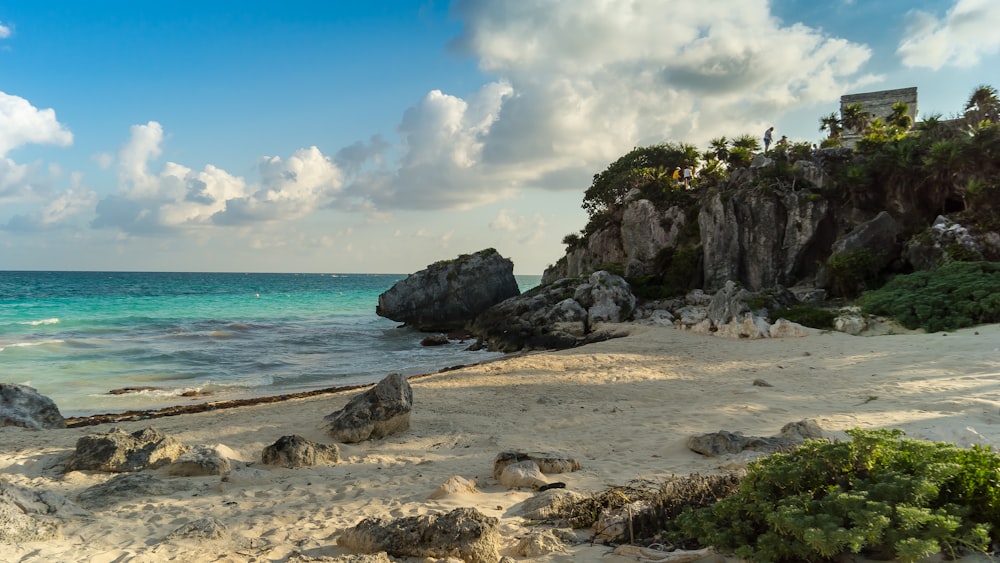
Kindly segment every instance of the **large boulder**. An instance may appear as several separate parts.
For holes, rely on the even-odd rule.
[[[138,471],[149,468],[157,468],[172,463],[189,449],[181,442],[150,427],[130,433],[116,427],[105,433],[85,436],[78,439],[75,451],[66,464],[66,470],[90,470],[116,473]]]
[[[390,521],[375,517],[365,519],[338,537],[337,545],[360,553],[376,553],[382,551],[396,557],[441,558],[457,558],[470,563],[496,563],[500,560],[499,549],[500,538],[498,518],[486,516],[474,508],[458,508],[440,516],[432,514],[408,517]]]
[[[342,409],[324,417],[328,433],[336,442],[354,443],[369,439],[379,439],[408,429],[413,400],[412,389],[404,375],[394,372],[382,380],[375,387],[356,396]]]
[[[520,293],[513,271],[513,262],[503,257],[494,249],[490,248],[471,255],[463,255],[454,260],[438,262],[401,280],[379,296],[375,314],[400,322],[426,332],[444,332],[462,328],[477,315],[492,306]]]
[[[49,398],[40,394],[32,387],[13,383],[0,383],[0,426],[15,426],[34,429],[66,428],[65,421],[54,402]]]
[[[597,331],[597,323],[618,323],[631,320],[636,304],[636,299],[624,278],[599,270],[585,278],[566,278],[534,288],[517,297],[509,299],[480,314],[470,326],[471,332],[491,351],[512,352],[525,349],[562,349],[622,335],[612,332]]]

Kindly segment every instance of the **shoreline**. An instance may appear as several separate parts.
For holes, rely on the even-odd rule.
[[[859,337],[816,330],[799,339],[731,340],[649,325],[621,325],[630,335],[576,348],[504,358],[411,379],[414,398],[410,429],[383,439],[339,445],[341,461],[332,465],[287,469],[260,464],[261,450],[282,436],[296,433],[316,443],[332,443],[323,428],[323,417],[343,407],[357,392],[344,392],[146,420],[126,420],[116,424],[129,433],[150,426],[189,445],[222,444],[242,472],[231,478],[170,476],[166,468],[140,472],[162,482],[164,490],[127,498],[106,498],[85,517],[67,518],[58,539],[0,546],[19,562],[72,560],[165,562],[170,560],[244,562],[251,541],[258,561],[307,561],[351,555],[336,538],[368,516],[387,519],[445,513],[455,508],[472,508],[498,519],[502,554],[519,561],[518,543],[540,528],[524,518],[524,502],[537,494],[531,489],[506,489],[493,476],[493,461],[503,451],[552,452],[578,459],[582,469],[546,477],[586,496],[639,479],[658,481],[671,476],[726,472],[746,465],[748,455],[702,456],[686,448],[689,436],[725,430],[752,436],[773,436],[784,424],[810,418],[833,437],[850,428],[898,427],[912,438],[994,445],[1000,430],[1000,325],[989,325],[947,333]],[[0,429],[0,471],[12,484],[55,493],[74,503],[84,491],[109,481],[114,474],[60,470],[80,437],[98,432],[89,427],[36,431],[10,427]],[[618,556],[580,531],[575,540],[528,559],[541,562],[625,563],[636,559]],[[208,516],[226,524],[225,536],[195,541],[170,536],[182,524]],[[475,482],[475,489],[432,496],[453,475]],[[395,557],[391,561],[414,563],[420,559]],[[753,385],[758,378],[771,386]]]
[[[348,392],[373,387],[378,381],[367,383],[329,387],[306,391],[239,399],[226,399],[186,405],[176,405],[151,409],[128,410],[117,413],[101,413],[77,417],[65,417],[66,428],[75,428],[128,421],[148,420],[173,416],[275,403],[304,398]],[[408,381],[493,362],[504,361],[511,358],[536,352],[517,352],[497,358],[468,364],[461,364],[442,368],[438,371],[407,376]]]

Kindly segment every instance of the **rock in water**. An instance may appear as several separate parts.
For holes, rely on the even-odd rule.
[[[490,248],[471,255],[463,255],[454,260],[435,263],[420,271],[410,275],[379,296],[375,314],[403,323],[425,332],[445,332],[462,328],[480,313],[492,306],[520,293],[513,271],[513,262],[503,257],[494,249]]]

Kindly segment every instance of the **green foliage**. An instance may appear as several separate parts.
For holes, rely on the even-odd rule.
[[[629,191],[634,188],[641,189],[651,184],[656,184],[661,187],[670,181],[666,171],[672,171],[675,167],[689,164],[693,166],[698,163],[699,153],[692,145],[667,143],[659,145],[644,147],[637,147],[608,166],[606,170],[594,176],[592,184],[585,192],[582,206],[592,219],[596,216],[605,214],[621,205]]]
[[[881,276],[878,267],[879,257],[866,247],[853,250],[840,252],[830,256],[827,263],[828,273],[828,289],[832,296],[852,298],[861,294],[864,290],[876,287],[880,285]]]
[[[832,329],[836,314],[828,309],[807,305],[800,304],[778,310],[769,315],[771,322],[781,318],[809,327],[823,330]]]
[[[567,250],[571,250],[575,248],[579,245],[582,240],[580,235],[576,233],[569,233],[562,239],[562,243],[567,246]]]
[[[668,534],[677,545],[712,545],[753,562],[776,562],[826,561],[840,554],[856,553],[911,562],[941,551],[950,558],[974,551],[985,552],[1000,515],[1000,456],[984,448],[965,449],[949,444],[905,439],[899,430],[854,430],[847,431],[852,439],[847,442],[809,441],[792,452],[772,455],[752,463],[737,492],[710,506],[685,512],[674,521]]]
[[[921,271],[895,277],[879,290],[867,292],[859,299],[864,312],[890,316],[909,329],[923,328],[929,332],[951,330],[978,324],[1000,322],[1000,263],[986,262],[954,262],[933,271]]]

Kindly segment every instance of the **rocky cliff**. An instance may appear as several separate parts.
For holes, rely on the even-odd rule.
[[[768,156],[758,155],[749,167],[735,171],[724,179],[700,184],[685,204],[664,206],[659,191],[679,188],[655,183],[630,191],[619,206],[608,210],[601,225],[573,242],[563,258],[544,272],[543,284],[600,270],[618,271],[632,283],[671,286],[677,292],[698,288],[713,292],[732,280],[751,290],[800,286],[833,290],[833,294],[850,294],[880,275],[913,270],[947,261],[959,245],[958,254],[986,259],[1000,259],[1000,238],[995,229],[962,229],[962,237],[940,224],[956,225],[954,220],[939,216],[950,209],[957,220],[969,220],[969,210],[954,203],[962,200],[942,191],[929,194],[899,178],[865,178],[851,182],[857,171],[880,171],[870,156],[843,149],[822,149],[818,154],[771,151]],[[847,272],[843,269],[868,269],[869,273]],[[941,237],[947,238],[947,248],[942,249]]]

